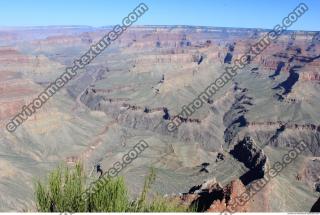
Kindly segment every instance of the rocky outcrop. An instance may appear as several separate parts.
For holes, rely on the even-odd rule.
[[[303,72],[300,74],[301,80],[306,81],[320,81],[320,73],[315,71],[307,71]]]
[[[241,129],[247,126],[247,118],[246,120],[245,114],[249,111],[249,107],[253,105],[253,98],[249,96],[246,95],[248,89],[239,87],[238,83],[235,83],[234,92],[234,102],[228,111],[224,114],[223,118],[224,124],[226,128],[224,132],[224,139],[226,143],[231,144]]]
[[[282,96],[286,95],[290,93],[293,87],[299,79],[299,73],[297,71],[298,68],[296,67],[292,67],[289,71],[289,75],[287,79],[272,89],[283,89]]]
[[[231,156],[232,155],[241,162],[248,168],[249,168],[249,171],[240,177],[240,179],[243,183],[243,184],[247,185],[254,180],[258,179],[263,178],[265,169],[266,167],[267,158],[263,151],[260,149],[258,147],[254,142],[252,138],[247,136],[248,137],[244,137],[244,139],[234,146],[234,147],[230,152]]]
[[[310,211],[311,212],[320,212],[320,198],[319,198],[312,207]]]
[[[228,49],[226,55],[224,59],[224,63],[229,64],[231,64],[233,56],[234,49],[236,44],[235,43],[233,44],[229,44],[227,45]]]
[[[238,179],[231,182],[224,187],[213,179],[207,181],[200,185],[195,186],[190,189],[188,193],[185,193],[180,196],[175,198],[185,205],[191,206],[196,208],[197,212],[222,212],[226,211],[233,212],[246,212],[250,211],[250,207],[251,201],[248,201],[245,205],[240,205],[236,204],[237,200],[236,200],[246,189],[242,182]]]
[[[281,61],[277,64],[276,70],[275,68],[274,74],[269,76],[271,78],[273,78],[279,75],[280,73],[280,72],[285,65],[285,63]]]

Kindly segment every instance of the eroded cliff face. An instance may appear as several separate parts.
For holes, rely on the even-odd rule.
[[[239,87],[237,82],[235,84],[233,89],[234,93],[234,101],[232,105],[228,111],[224,114],[223,118],[224,124],[226,127],[224,134],[225,143],[230,144],[228,145],[232,144],[235,138],[242,129],[247,126],[247,122],[246,115],[245,115],[253,104],[253,98],[249,96],[247,96],[248,89]]]
[[[231,156],[232,155],[241,162],[243,162],[246,167],[250,170],[239,178],[245,186],[249,184],[253,181],[264,177],[264,172],[266,168],[267,158],[263,151],[264,150],[259,149],[257,145],[254,143],[253,139],[249,137],[245,137],[243,140],[238,142],[230,152]]]
[[[2,130],[0,134],[1,145],[0,150],[18,157],[23,157],[23,164],[15,162],[11,158],[5,161],[10,170],[2,166],[11,181],[8,189],[4,187],[7,183],[0,173],[0,192],[10,193],[8,200],[1,199],[0,208],[9,206],[13,199],[19,199],[19,207],[23,208],[25,201],[22,194],[17,197],[7,190],[18,186],[25,187],[21,179],[31,181],[30,176],[41,170],[48,171],[57,161],[64,160],[73,163],[83,159],[90,168],[93,163],[100,162],[106,169],[139,139],[146,139],[151,146],[145,154],[123,174],[130,178],[129,186],[136,193],[145,168],[152,162],[160,171],[161,184],[156,191],[177,193],[203,179],[218,176],[225,186],[213,181],[194,187],[187,193],[178,198],[184,203],[198,206],[198,211],[209,211],[220,212],[231,207],[232,200],[248,186],[264,176],[266,165],[282,158],[276,153],[289,150],[302,140],[310,147],[300,156],[303,161],[294,163],[292,168],[278,177],[268,190],[260,192],[255,203],[237,207],[238,212],[257,211],[258,202],[263,202],[263,211],[280,211],[287,204],[295,211],[309,211],[316,198],[314,193],[318,182],[318,162],[309,160],[312,155],[316,161],[320,155],[319,92],[320,43],[312,39],[314,32],[286,32],[255,58],[248,55],[249,65],[244,69],[237,71],[237,75],[202,104],[192,115],[187,117],[180,114],[189,104],[224,72],[225,67],[231,65],[251,48],[267,31],[247,29],[165,26],[141,26],[130,28],[103,53],[33,116],[14,135]],[[0,44],[7,43],[0,50],[0,121],[2,126],[25,105],[29,103],[81,53],[107,33],[110,28],[61,28],[50,28],[40,35],[43,29],[13,32],[0,32]],[[181,122],[180,127],[171,133],[167,128],[168,121],[177,116]],[[285,202],[292,197],[292,190],[299,199],[307,199],[302,203],[297,203],[293,198],[292,203]],[[201,162],[209,164],[208,171],[199,173],[198,166]],[[217,160],[217,153],[225,154],[223,160]],[[31,196],[31,187],[27,186],[25,193]],[[282,190],[292,184],[291,189]]]
[[[164,109],[167,107],[157,107],[151,108],[146,111],[146,107],[133,105],[125,103],[126,99],[124,98],[115,98],[107,99],[97,96],[92,97],[92,93],[88,93],[87,95],[82,97],[82,101],[93,108],[90,109],[102,111],[113,117],[121,125],[129,128],[141,130],[147,130],[155,132],[161,135],[170,136],[177,139],[177,140],[189,143],[196,142],[201,143],[204,147],[213,151],[216,151],[221,147],[217,144],[209,144],[214,140],[218,139],[215,133],[209,132],[216,126],[209,123],[213,120],[212,115],[208,115],[205,119],[189,118],[184,121],[177,131],[172,132],[167,129],[167,124],[170,120],[164,118],[165,114]],[[171,115],[172,119],[175,115]]]
[[[240,70],[238,75],[217,94],[210,99],[199,112],[185,118],[179,118],[182,122],[181,126],[173,132],[169,132],[165,126],[169,119],[178,115],[181,110],[175,103],[182,107],[191,101],[180,99],[186,95],[196,97],[210,82],[204,79],[214,79],[228,66],[244,54],[262,33],[243,32],[238,34],[230,32],[218,33],[214,38],[199,30],[199,38],[192,31],[185,35],[180,30],[176,30],[171,36],[164,36],[169,33],[164,29],[152,33],[148,32],[145,37],[133,34],[134,30],[119,43],[121,47],[125,47],[128,53],[134,53],[146,49],[150,53],[146,56],[136,56],[127,60],[131,64],[125,70],[134,75],[145,75],[154,68],[160,73],[154,81],[143,83],[146,87],[144,92],[153,102],[139,101],[129,95],[138,95],[141,91],[141,83],[132,82],[125,84],[112,84],[107,81],[108,75],[101,79],[99,84],[90,86],[81,96],[81,101],[92,110],[102,111],[113,118],[122,126],[132,129],[151,131],[163,136],[172,138],[185,144],[200,143],[200,148],[215,152],[225,150],[236,160],[244,165],[246,169],[238,178],[244,186],[248,186],[252,183],[264,177],[267,165],[275,161],[270,159],[268,154],[271,149],[289,149],[295,146],[300,140],[307,142],[309,146],[301,156],[319,156],[319,123],[317,119],[319,115],[311,107],[319,105],[315,98],[319,98],[315,93],[318,89],[319,48],[320,44],[312,40],[312,35],[301,33],[294,37],[289,33],[284,35],[274,42],[261,54],[255,58],[248,57],[250,63],[246,69]],[[226,188],[215,184],[210,192],[204,192],[203,196],[193,193],[183,197],[186,202],[200,201],[202,206],[197,210],[202,211],[210,210],[217,211],[228,208],[228,197],[225,192]],[[266,197],[270,191],[264,191],[258,198],[266,204],[264,209],[272,211],[270,204],[278,204]],[[315,183],[309,174],[300,182],[305,184]],[[101,83],[108,83],[108,87],[104,88]],[[308,188],[311,194],[314,184]],[[301,176],[297,170],[293,175]],[[158,65],[166,65],[164,70]],[[178,96],[174,92],[184,92]],[[115,69],[109,68],[111,73]],[[280,195],[276,191],[273,195]],[[308,169],[317,169],[313,166]],[[224,40],[220,38],[227,35]],[[198,39],[205,35],[204,39]]]
[[[195,207],[196,211],[199,212],[250,212],[251,208],[251,200],[242,205],[238,204],[238,200],[236,200],[242,193],[246,191],[245,187],[240,180],[235,180],[231,182],[225,186],[221,186],[215,179],[212,179],[207,181],[200,185],[195,186],[190,189],[188,193],[183,193],[178,197],[174,197],[174,199],[178,199],[181,203],[190,207]]]

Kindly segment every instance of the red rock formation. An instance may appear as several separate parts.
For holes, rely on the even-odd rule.
[[[316,72],[304,71],[306,72],[302,72],[300,75],[300,79],[304,81],[320,81],[320,73]]]
[[[0,101],[0,120],[4,120],[12,116],[13,116],[19,112],[17,111],[20,111],[22,107],[25,103],[26,102],[22,99],[18,100],[12,101]]]
[[[195,206],[198,212],[222,212],[226,211],[233,212],[246,212],[250,211],[251,199],[246,203],[242,205],[238,204],[236,199],[243,193],[247,190],[246,189],[242,182],[238,179],[231,182],[227,185],[223,187],[218,183],[214,180],[210,180],[206,182],[201,185],[195,186],[190,189],[189,193],[183,195],[179,197],[179,201],[184,205]]]
[[[224,193],[225,195],[223,200],[215,200],[207,211],[208,212],[216,212],[227,211],[234,212],[232,211],[239,212],[248,212],[250,209],[250,202],[247,203],[242,206],[237,204],[235,205],[237,206],[233,207],[228,203],[232,202],[235,203],[237,198],[243,193],[246,189],[240,180],[237,180],[233,181],[224,188]]]
[[[23,64],[32,62],[32,58],[28,56],[24,55],[20,53],[16,50],[12,48],[7,48],[3,47],[5,48],[0,48],[0,60],[1,64]]]

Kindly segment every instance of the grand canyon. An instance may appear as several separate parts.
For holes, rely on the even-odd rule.
[[[151,190],[167,198],[176,199],[184,204],[197,204],[197,211],[221,212],[228,208],[230,201],[257,181],[263,180],[269,168],[302,141],[307,144],[307,148],[244,204],[235,208],[240,212],[302,212],[319,211],[320,173],[320,94],[320,34],[315,31],[286,31],[246,66],[238,71],[236,76],[224,86],[190,117],[181,120],[181,124],[175,131],[168,131],[167,126],[170,120],[181,112],[183,106],[187,105],[223,73],[225,69],[249,50],[251,46],[267,33],[268,29],[230,28],[191,26],[160,26],[143,25],[131,27],[85,68],[14,132],[6,131],[6,124],[28,104],[94,43],[111,30],[112,26],[98,27],[80,26],[24,27],[2,27],[0,31],[0,211],[35,211],[34,192],[34,181],[43,178],[59,164],[64,163],[71,166],[80,161],[84,163],[85,170],[91,178],[99,178],[94,166],[99,164],[103,170],[107,170],[140,140],[146,141],[150,146],[121,172],[133,198],[140,192],[149,167],[153,166],[158,173]]]

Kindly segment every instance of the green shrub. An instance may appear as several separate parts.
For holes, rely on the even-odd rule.
[[[36,199],[37,207],[39,211],[47,212],[51,212],[68,211],[73,212],[77,211],[81,212],[85,211],[85,204],[82,203],[78,195],[84,192],[85,184],[85,177],[81,165],[77,164],[75,168],[71,170],[67,167],[59,167],[51,173],[49,175],[48,181],[48,185],[45,185],[40,182],[36,182],[36,190],[35,195]]]
[[[130,201],[125,183],[123,177],[108,178],[106,181],[96,192],[92,192],[88,194],[87,198],[81,198],[81,194],[85,192],[86,188],[86,177],[82,165],[78,164],[73,168],[63,167],[61,166],[49,174],[47,184],[38,181],[35,185],[35,194],[37,210],[41,212],[183,212],[190,211],[187,207],[179,205],[179,204],[159,196],[148,200],[148,194],[152,184],[155,179],[155,173],[154,169],[151,169],[149,174],[145,179],[144,186],[139,198],[133,201]]]

